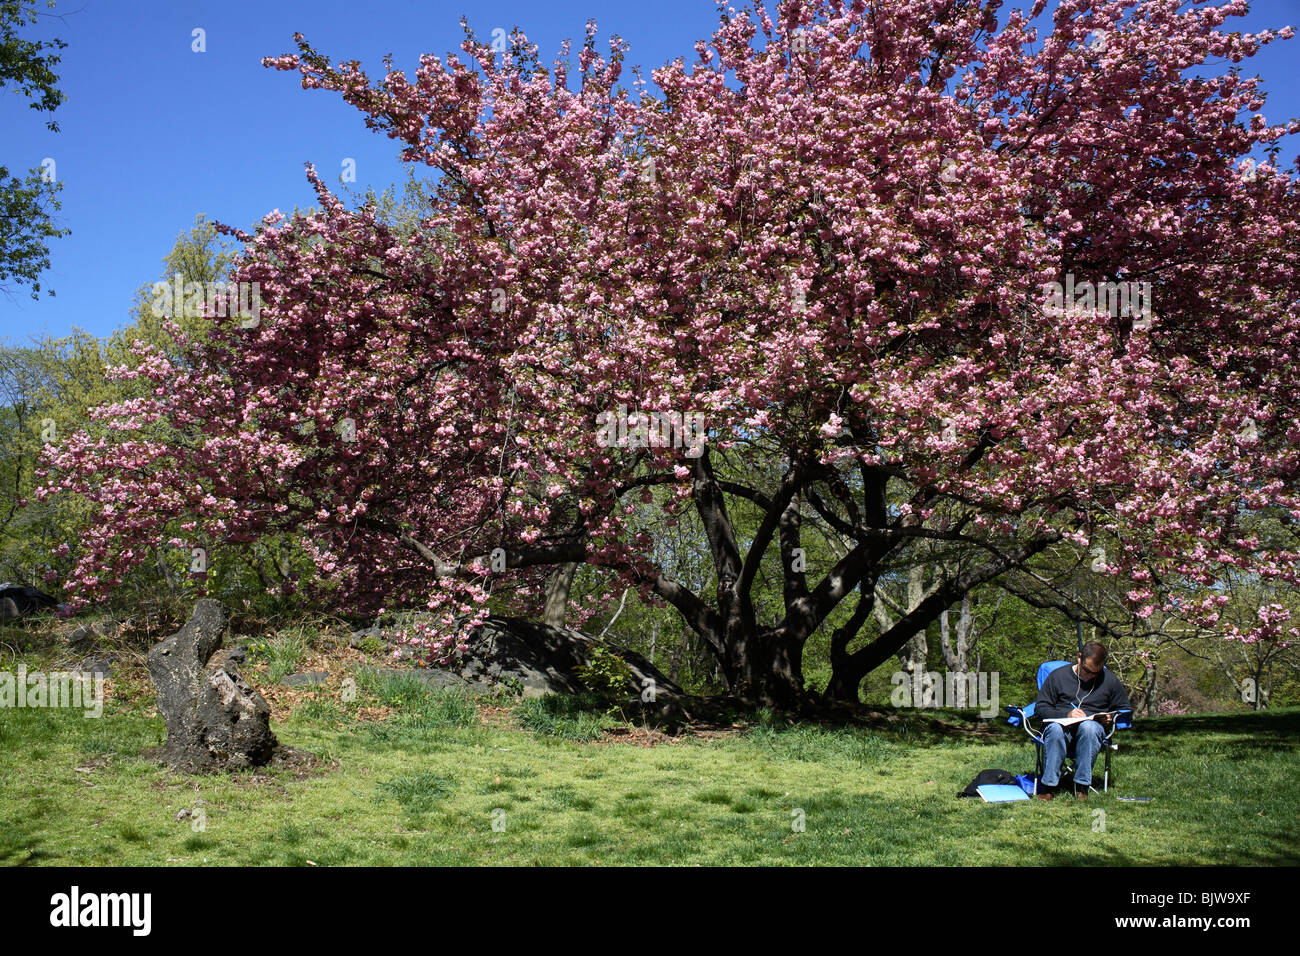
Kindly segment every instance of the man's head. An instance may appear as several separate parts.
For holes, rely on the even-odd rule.
[[[1097,642],[1089,642],[1083,646],[1082,651],[1078,656],[1079,664],[1079,675],[1090,681],[1100,675],[1103,671],[1108,655],[1107,647]]]

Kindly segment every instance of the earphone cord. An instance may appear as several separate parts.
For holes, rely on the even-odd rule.
[[[1087,694],[1083,694],[1081,698],[1079,695],[1081,691],[1081,681],[1076,673],[1076,679],[1077,683],[1076,690],[1076,706],[1078,709],[1082,709],[1082,703],[1096,688],[1091,688]]]

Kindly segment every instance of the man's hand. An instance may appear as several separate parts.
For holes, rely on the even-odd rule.
[[[1082,709],[1075,708],[1066,716],[1073,718],[1079,717],[1080,718],[1088,716]]]
[[[1099,714],[1093,718],[1104,725],[1108,725],[1114,721],[1114,715],[1108,714]]]

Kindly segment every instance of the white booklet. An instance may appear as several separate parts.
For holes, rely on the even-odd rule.
[[[1082,717],[1048,718],[1043,721],[1046,723],[1057,723],[1063,726],[1068,726],[1098,717],[1107,716],[1115,716],[1120,712],[1103,712]]]

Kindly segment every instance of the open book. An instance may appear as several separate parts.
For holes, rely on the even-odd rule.
[[[1096,717],[1109,716],[1116,716],[1119,712],[1101,712],[1083,717],[1048,718],[1044,720],[1044,723],[1057,723],[1063,726],[1070,726],[1083,721],[1092,719]]]

